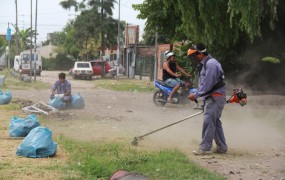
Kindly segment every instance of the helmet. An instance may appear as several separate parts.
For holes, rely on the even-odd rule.
[[[172,56],[175,56],[174,52],[170,51],[166,51],[164,54],[164,58],[167,59]]]
[[[205,44],[199,43],[197,45],[193,45],[187,52],[187,56],[189,56],[193,55],[197,52],[202,53],[207,53],[207,50],[204,45]]]

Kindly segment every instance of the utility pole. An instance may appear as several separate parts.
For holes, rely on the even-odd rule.
[[[29,31],[31,31],[30,36],[30,82],[32,82],[31,77],[32,79],[32,0],[31,1],[31,9],[30,22],[30,26],[31,30]]]
[[[157,42],[158,36],[158,32],[157,31],[158,27],[156,25],[155,40],[155,56],[154,60],[155,58],[154,67],[154,74],[153,79],[154,77],[153,81],[157,79],[157,65],[158,61],[157,56],[158,46]]]
[[[101,77],[105,77],[105,63],[103,57],[105,54],[105,50],[104,46],[105,42],[104,43],[105,39],[104,32],[104,28],[103,23],[104,25],[103,18],[103,4],[104,0],[101,0],[101,47],[102,51],[101,58],[103,62],[102,61],[102,66]]]
[[[18,55],[19,55],[19,48],[18,33],[18,11],[17,4],[17,0],[15,0],[16,10],[16,41],[15,54]]]
[[[12,34],[11,36],[11,30],[9,26],[9,21],[8,23],[7,36],[10,36],[7,38],[8,42],[8,64],[7,68],[8,66],[8,71],[10,71],[10,56],[11,58],[10,54],[11,50],[10,52],[11,42],[11,38]]]
[[[119,64],[121,63],[120,58],[120,0],[119,0],[119,4],[117,5],[119,5],[118,16],[118,30],[117,45],[117,70],[116,75],[117,73],[116,79],[119,73]]]
[[[38,56],[36,52],[37,46],[36,47],[37,32],[37,10],[38,4],[37,6],[38,0],[36,0],[36,7],[35,22],[35,32],[34,47],[34,82],[36,82],[36,61],[38,60]]]
[[[101,0],[101,43],[102,55],[101,53],[102,57],[102,60],[104,55],[105,55],[104,48],[104,40],[105,42],[104,35],[104,28],[103,23],[104,25],[103,18],[103,4],[104,0]]]

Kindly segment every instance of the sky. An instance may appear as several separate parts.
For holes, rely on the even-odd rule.
[[[62,8],[59,4],[61,0],[38,0],[38,11],[37,24],[38,36],[37,41],[45,41],[47,37],[47,33],[51,33],[55,31],[61,31],[68,21],[75,18],[76,13],[72,10],[66,10]],[[145,24],[145,20],[140,20],[135,17],[140,13],[132,8],[131,4],[139,4],[143,2],[143,0],[120,0],[120,19],[124,20],[128,23],[140,26],[140,37],[142,36],[143,30]],[[8,22],[15,24],[16,20],[16,13],[15,0],[1,0],[0,13],[0,34],[6,34],[8,25]],[[20,30],[29,28],[31,23],[30,19],[31,9],[31,0],[18,0],[18,26]],[[119,8],[118,3],[114,3],[113,17],[118,20]],[[33,30],[35,23],[35,8],[36,0],[32,0],[33,11],[32,15],[33,23]],[[14,32],[14,28],[12,28],[12,35]]]

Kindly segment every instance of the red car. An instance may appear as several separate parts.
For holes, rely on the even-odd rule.
[[[90,61],[92,66],[93,71],[93,75],[101,75],[102,69],[103,62],[105,65],[105,74],[108,73],[109,73],[109,72],[112,68],[108,62],[109,61],[95,60],[94,61]]]
[[[101,75],[102,69],[102,64],[105,63],[105,74],[109,73],[112,76],[110,77],[114,77],[116,74],[117,68],[119,68],[119,74],[125,75],[126,72],[124,67],[121,65],[118,66],[117,62],[115,61],[107,62],[109,61],[96,60],[92,60],[94,61],[90,61],[93,69],[93,75]]]

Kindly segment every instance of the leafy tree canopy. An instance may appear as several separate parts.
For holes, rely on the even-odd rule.
[[[83,0],[79,3],[74,0],[65,0],[60,3],[64,9],[69,9],[73,8],[77,11],[80,11],[80,13],[72,24],[73,30],[70,30],[70,32],[75,42],[76,48],[72,45],[72,49],[78,52],[84,59],[96,56],[98,56],[98,49],[100,46],[107,47],[111,47],[117,43],[117,36],[118,20],[112,19],[112,10],[114,7],[115,0]],[[123,23],[119,23],[121,24],[121,29],[123,29]],[[80,49],[80,51],[77,50]]]
[[[219,45],[221,47],[230,47],[237,43],[243,32],[253,41],[255,37],[261,37],[261,25],[263,20],[268,20],[270,28],[274,29],[274,23],[277,19],[276,13],[276,8],[278,4],[278,0],[249,0],[245,1],[237,0],[186,0],[179,0],[175,1],[169,0],[158,0],[154,1],[150,0],[146,0],[141,4],[133,5],[134,9],[140,11],[138,18],[143,19],[147,19],[146,25],[146,29],[155,29],[158,25],[158,31],[164,35],[166,35],[173,41],[179,41],[184,38],[196,42],[203,42],[209,46]]]

